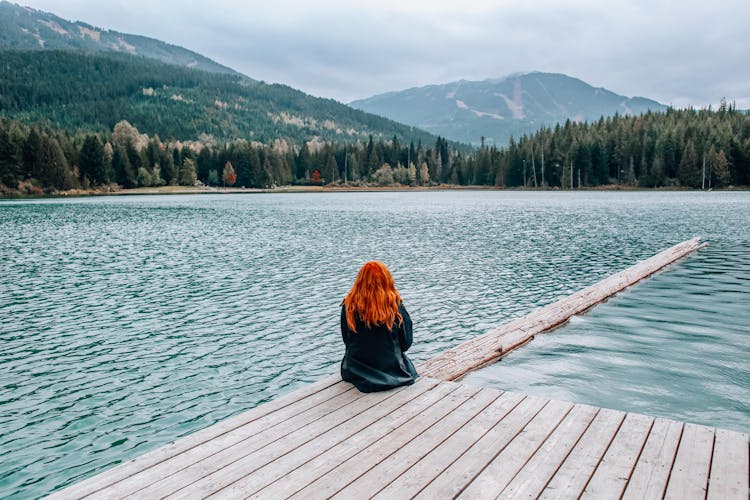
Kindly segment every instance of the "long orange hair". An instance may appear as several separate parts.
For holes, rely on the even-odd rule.
[[[347,324],[352,331],[356,331],[356,319],[358,318],[369,328],[374,325],[380,324],[385,325],[390,331],[396,321],[400,324],[403,320],[402,316],[398,310],[401,301],[401,296],[395,287],[393,278],[387,266],[379,261],[369,261],[362,266],[350,291],[343,301],[346,311]]]

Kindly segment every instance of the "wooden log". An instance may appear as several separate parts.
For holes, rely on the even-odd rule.
[[[559,301],[536,310],[529,314],[505,324],[488,333],[468,341],[440,354],[421,364],[418,368],[420,375],[449,380],[456,380],[471,371],[496,361],[508,352],[524,344],[540,333],[546,332],[567,322],[571,316],[582,313],[626,288],[655,273],[677,260],[705,246],[697,237],[674,246]]]

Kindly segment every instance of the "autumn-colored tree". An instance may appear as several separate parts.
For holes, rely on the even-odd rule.
[[[222,179],[225,185],[227,184],[231,186],[235,184],[237,177],[236,173],[230,161],[227,161],[224,167],[222,175]]]
[[[311,184],[320,185],[322,182],[320,170],[316,169],[315,168],[312,172],[310,179]]]

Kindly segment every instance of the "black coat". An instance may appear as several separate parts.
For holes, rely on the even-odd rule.
[[[341,331],[346,350],[341,365],[341,375],[343,380],[353,383],[361,392],[372,392],[385,390],[401,386],[413,384],[418,375],[414,366],[405,353],[412,344],[412,322],[404,306],[400,303],[399,311],[403,318],[402,324],[395,323],[390,331],[385,325],[376,325],[368,328],[357,319],[356,332],[352,332],[347,323],[345,305],[341,309]]]

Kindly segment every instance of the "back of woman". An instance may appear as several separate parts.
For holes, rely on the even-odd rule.
[[[341,320],[341,331],[346,350],[341,366],[342,379],[352,383],[362,392],[371,392],[385,390],[414,383],[418,375],[414,366],[405,353],[412,344],[412,323],[408,313],[394,284],[390,272],[382,262],[372,261],[365,264],[360,270],[351,290],[342,303]]]

